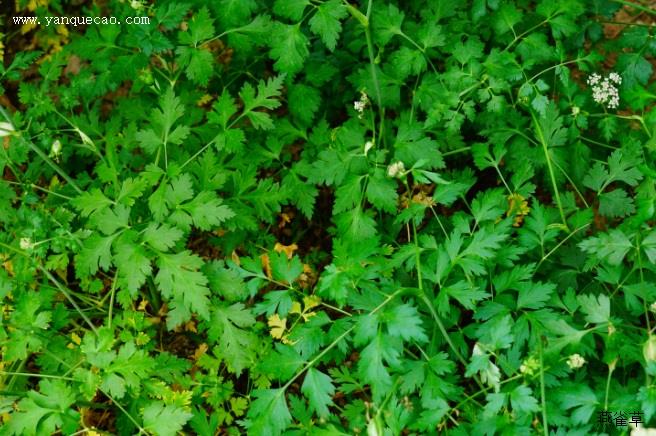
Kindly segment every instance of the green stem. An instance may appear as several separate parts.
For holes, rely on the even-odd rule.
[[[642,5],[628,1],[622,0],[611,0],[613,1],[620,4],[631,7],[638,10],[654,15],[656,15],[656,9],[652,9]]]
[[[538,139],[542,146],[547,164],[548,170],[551,180],[555,198],[559,211],[563,224],[568,231],[569,231],[562,204],[559,192],[557,185],[551,160],[549,154],[548,150],[548,146],[541,127],[534,113],[531,111],[531,116],[533,121]]]
[[[542,409],[542,418],[544,430],[544,434],[547,435],[549,434],[548,420],[547,416],[546,393],[544,377],[544,367],[543,356],[542,339],[540,335],[538,335],[539,358],[540,360],[540,385]]]
[[[49,158],[41,149],[28,140],[24,140],[27,145],[43,160],[56,172],[73,187],[78,194],[82,194],[83,192],[78,186],[73,179],[64,172],[62,168]]]

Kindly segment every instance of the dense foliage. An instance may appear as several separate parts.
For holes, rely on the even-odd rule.
[[[588,0],[503,1],[279,0],[158,1],[152,5],[117,0],[74,6],[60,0],[16,1],[16,15],[150,17],[148,25],[14,26],[5,14],[4,64],[0,64],[0,170],[0,422],[2,435],[96,434],[415,435],[444,433],[459,435],[540,433],[584,435],[611,431],[597,426],[599,412],[642,413],[640,427],[656,422],[656,229],[654,221],[656,133],[653,8],[622,1]]]

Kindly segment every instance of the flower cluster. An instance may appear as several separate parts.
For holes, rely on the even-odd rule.
[[[363,116],[365,108],[367,107],[369,103],[369,99],[366,93],[361,91],[361,95],[359,100],[354,102],[354,109],[358,112],[358,116],[361,120]]]
[[[577,353],[570,355],[567,361],[567,365],[568,365],[570,369],[577,369],[582,367],[586,362],[584,358],[580,355]]]
[[[32,250],[36,245],[31,239],[27,237],[24,237],[20,239],[19,245],[22,250]]]
[[[594,73],[588,77],[587,82],[592,88],[592,95],[595,102],[606,106],[610,109],[616,109],[619,105],[619,92],[617,86],[622,83],[622,78],[618,73],[612,72],[607,77],[603,77],[596,73]]]
[[[398,161],[388,166],[387,171],[388,176],[392,178],[400,177],[405,172],[405,168],[403,163],[402,161]]]

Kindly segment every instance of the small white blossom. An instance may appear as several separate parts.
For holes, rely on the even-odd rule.
[[[50,156],[57,160],[58,160],[61,154],[62,149],[62,145],[60,141],[59,140],[55,140],[51,146]]]
[[[586,362],[585,360],[582,356],[577,353],[576,353],[568,357],[567,364],[571,369],[577,369],[582,367]]]
[[[394,178],[395,178],[401,175],[405,170],[405,168],[403,163],[404,162],[398,161],[388,166],[387,173],[389,177]]]
[[[0,122],[0,137],[3,137],[11,135],[15,130],[12,124],[11,124],[7,122]]]
[[[653,311],[651,312],[656,313],[656,302],[653,302],[650,306],[650,311]]]
[[[24,250],[30,250],[34,248],[36,244],[32,242],[31,238],[24,237],[22,239],[21,237],[19,244],[21,249]]]
[[[367,141],[364,145],[364,151],[365,157],[369,151],[373,146],[373,142],[371,141]]]
[[[619,89],[615,86],[621,84],[622,80],[620,74],[613,72],[607,77],[603,78],[598,74],[595,73],[588,77],[587,82],[592,88],[592,94],[593,100],[599,104],[604,105],[610,109],[616,109],[619,105]]]
[[[365,108],[368,106],[369,102],[368,96],[365,92],[361,92],[361,95],[359,100],[354,102],[354,109],[359,113],[358,117],[361,119],[363,116]]]
[[[618,73],[614,72],[613,72],[609,74],[609,79],[618,85],[619,85],[622,83],[622,79],[621,77]]]

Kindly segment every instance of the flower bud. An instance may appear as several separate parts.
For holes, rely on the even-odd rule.
[[[648,339],[643,346],[643,356],[647,362],[656,361],[656,336],[650,335]]]

